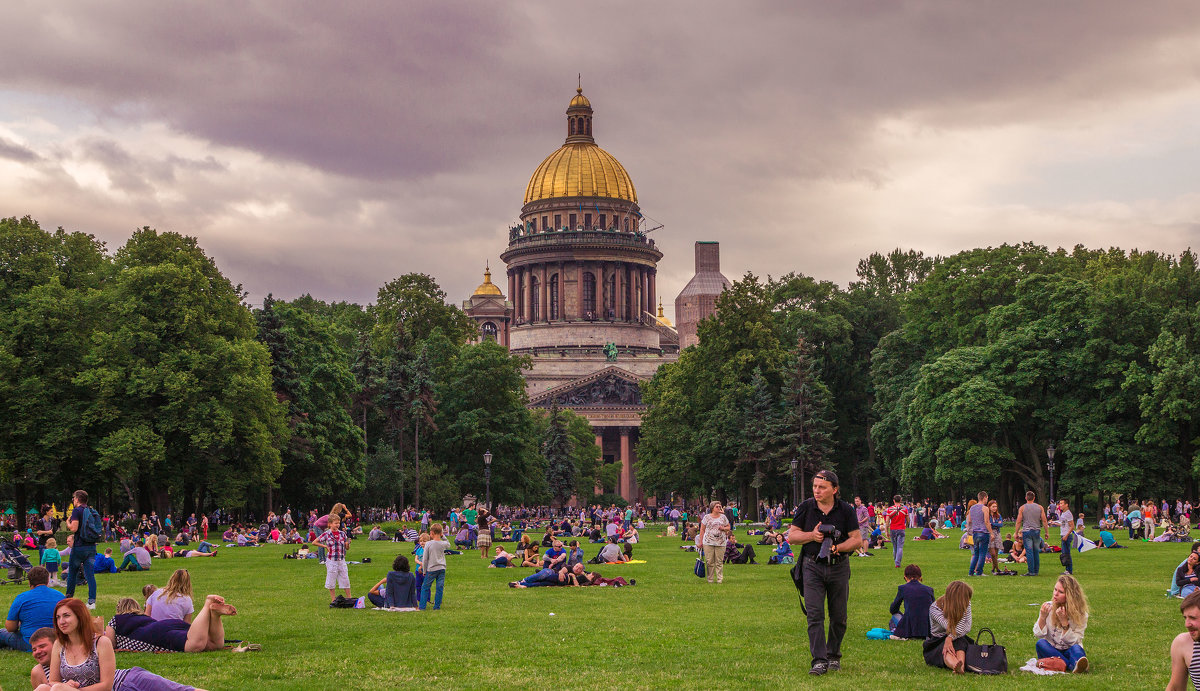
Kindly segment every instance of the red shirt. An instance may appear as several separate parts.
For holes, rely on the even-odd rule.
[[[874,518],[876,515],[875,507],[874,504],[868,504],[867,506],[868,510],[868,514],[870,518]]]
[[[906,530],[907,511],[903,505],[897,505],[887,509],[887,516],[890,521],[890,530]]]

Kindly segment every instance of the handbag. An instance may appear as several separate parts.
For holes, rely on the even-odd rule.
[[[706,578],[706,569],[703,557],[697,557],[694,567],[694,572],[697,577],[702,578]]]
[[[994,633],[990,628],[982,628],[979,632],[974,643],[968,643],[965,652],[965,668],[973,673],[986,675],[1005,674],[1008,670],[1006,652],[1003,646],[996,644]],[[988,645],[982,644],[982,637],[985,632],[991,637],[992,643]]]

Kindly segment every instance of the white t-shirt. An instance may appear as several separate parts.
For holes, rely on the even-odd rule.
[[[156,621],[171,620],[182,620],[189,614],[194,613],[194,605],[191,596],[179,596],[168,602],[162,599],[163,590],[159,589],[150,595],[147,602],[151,609],[150,617]]]
[[[1068,509],[1060,512],[1058,517],[1060,530],[1060,536],[1064,538],[1073,531],[1073,515]]]
[[[712,546],[724,546],[726,542],[726,535],[721,529],[728,528],[729,522],[725,515],[721,514],[715,517],[710,513],[704,515],[701,521],[701,525],[706,527],[704,533],[703,543]]]

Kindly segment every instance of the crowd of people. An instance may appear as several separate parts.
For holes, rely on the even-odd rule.
[[[1083,644],[1089,603],[1076,576],[1072,552],[1080,551],[1085,517],[1073,513],[1067,500],[1043,507],[1031,491],[1007,522],[985,491],[967,503],[912,503],[897,495],[890,504],[842,501],[836,473],[821,471],[813,477],[812,497],[795,508],[785,526],[782,506],[764,507],[762,528],[750,531],[769,552],[768,564],[791,564],[807,618],[812,675],[840,670],[849,596],[850,557],[888,546],[904,578],[889,609],[891,638],[923,640],[922,657],[928,665],[963,674],[972,626],[972,577],[1013,573],[1007,566],[1025,564],[1025,576],[1039,576],[1042,554],[1057,554],[1064,569],[1033,625],[1033,649],[1042,669],[1080,673],[1090,668]],[[609,586],[633,586],[637,580],[603,576],[590,565],[629,563],[649,519],[661,518],[666,535],[677,535],[700,555],[707,583],[723,583],[726,564],[756,564],[754,546],[737,541],[738,507],[713,500],[705,507],[587,507],[565,511],[500,507],[495,515],[478,505],[452,510],[442,520],[425,511],[374,510],[357,517],[342,503],[325,513],[310,511],[297,522],[290,511],[268,514],[263,524],[232,524],[221,536],[225,546],[300,544],[295,554],[319,559],[326,569],[325,585],[332,606],[416,611],[442,607],[449,556],[477,549],[487,568],[526,568],[529,573],[508,583],[510,588]],[[191,688],[138,668],[116,669],[116,650],[202,652],[226,649],[223,618],[238,612],[218,595],[207,595],[197,611],[187,570],[174,570],[163,587],[145,586],[141,601],[122,597],[108,622],[94,615],[97,572],[149,571],[158,558],[217,557],[219,544],[208,543],[209,516],[190,516],[181,525],[152,513],[140,517],[131,531],[88,507],[86,491],[74,494],[71,510],[58,525],[48,510],[31,534],[16,534],[13,542],[38,552],[37,565],[28,571],[29,588],[13,600],[0,646],[31,652],[36,662],[31,671],[32,688],[57,691],[72,682],[104,688],[161,689]],[[1145,502],[1106,505],[1096,520],[1101,533],[1095,548],[1120,548],[1112,531],[1128,527],[1131,539],[1158,539],[1154,527],[1165,527],[1173,538],[1186,539],[1192,505],[1181,500],[1174,506]],[[1181,597],[1186,630],[1172,645],[1172,685],[1182,669],[1200,689],[1200,592],[1200,541],[1172,574],[1170,592]],[[959,529],[968,551],[966,580],[951,580],[939,598],[915,563],[904,564],[906,532],[920,528],[920,540],[946,538],[941,531]],[[363,517],[378,518],[367,539],[411,542],[411,552],[395,555],[390,570],[359,598],[352,597],[347,558],[353,537],[364,533]],[[389,535],[381,523],[397,519],[419,524],[420,530],[404,527]],[[110,534],[119,544],[97,555],[97,544]],[[88,585],[88,601],[73,597],[81,580]],[[69,532],[62,550],[53,535],[62,526]],[[588,544],[598,545],[591,560],[584,551]]]

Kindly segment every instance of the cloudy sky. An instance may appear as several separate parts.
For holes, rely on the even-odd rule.
[[[561,142],[578,72],[594,108],[596,141],[626,165],[663,251],[659,284],[668,308],[691,274],[694,240],[719,240],[725,275],[803,273],[845,284],[862,256],[903,246],[937,254],[1008,242],[1156,249],[1176,254],[1200,239],[1200,2],[958,2],[454,2],[40,2],[9,0],[0,12],[0,216],[33,215],[44,226],[92,232],[115,250],[141,225],[193,235],[255,302],[268,292],[287,299],[308,292],[324,300],[371,301],[379,285],[407,271],[430,272],[456,302],[478,285],[485,260],[497,266],[531,172]]]

